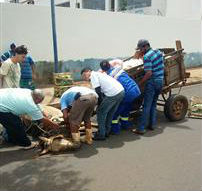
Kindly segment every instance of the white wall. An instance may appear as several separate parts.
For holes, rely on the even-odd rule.
[[[171,17],[187,19],[196,19],[201,17],[200,13],[201,5],[202,5],[201,0],[167,0],[167,17]]]
[[[155,10],[159,10],[162,14],[164,17],[166,14],[166,9],[167,1],[170,1],[168,0],[152,0],[152,8]]]
[[[187,52],[195,52],[201,50],[201,20],[188,20],[165,18],[154,16],[149,16],[99,11],[74,9],[57,7],[56,12],[57,21],[58,51],[60,60],[75,60],[89,58],[93,58],[124,57],[133,54],[138,39],[143,38],[150,40],[153,47],[175,47],[174,41],[177,39],[181,39],[184,47]],[[31,53],[35,60],[53,60],[52,35],[50,13],[50,7],[33,6],[27,5],[5,4],[0,4],[0,39],[0,53],[6,50],[11,42],[16,42],[17,45],[24,44],[30,49]]]

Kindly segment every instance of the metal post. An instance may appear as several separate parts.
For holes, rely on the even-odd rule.
[[[57,42],[56,29],[55,14],[55,1],[53,0],[51,0],[51,12],[52,28],[53,41],[54,57],[54,63],[55,73],[58,73],[58,57],[57,46]]]

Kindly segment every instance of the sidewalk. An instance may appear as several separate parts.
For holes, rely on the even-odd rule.
[[[185,71],[190,72],[190,78],[187,79],[187,81],[186,85],[192,85],[200,83],[202,83],[202,67],[198,67],[196,68],[188,69]]]
[[[187,86],[188,86],[196,84],[202,83],[202,67],[198,67],[198,68],[187,69],[186,72],[190,72],[190,78],[187,79],[186,87]],[[49,87],[47,88],[43,88],[44,93],[45,91],[45,95],[46,95],[44,100],[42,104],[47,105],[51,103],[59,103],[59,98],[55,98],[54,95],[54,89],[53,87]],[[74,84],[76,85],[80,85],[82,84],[84,86],[89,86],[89,84],[87,83],[78,82]]]

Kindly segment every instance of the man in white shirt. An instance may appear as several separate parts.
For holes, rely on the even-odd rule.
[[[90,119],[97,103],[97,100],[98,96],[95,91],[86,87],[76,86],[71,88],[64,92],[62,96],[60,101],[61,105],[61,109],[63,113],[63,117],[67,128],[71,128],[70,129],[73,141],[80,147],[80,137],[79,128],[82,121],[84,121],[85,128],[86,134],[84,142],[90,145],[92,144],[92,132],[91,121]]]
[[[18,46],[15,50],[15,55],[12,57],[8,59],[4,62],[2,64],[0,68],[0,80],[1,78],[0,84],[0,88],[17,88],[21,85],[20,84],[21,71],[19,63],[23,62],[28,52],[26,47],[23,44],[22,46]]]
[[[98,128],[98,133],[95,135],[94,140],[105,140],[107,136],[108,137],[111,130],[111,125],[113,116],[122,100],[124,96],[124,89],[122,85],[116,80],[109,76],[105,73],[97,72],[93,71],[89,68],[85,68],[81,71],[82,79],[88,81],[90,80],[92,86],[95,90],[99,97],[98,100],[97,118],[99,129]]]
[[[25,129],[20,117],[24,115],[27,115],[31,117],[33,121],[45,122],[47,120],[43,115],[41,110],[38,105],[38,104],[42,102],[44,98],[44,95],[41,90],[35,89],[37,90],[32,91],[27,89],[15,88],[7,88],[3,89],[0,89],[0,123],[3,125],[7,132],[8,137],[6,137],[6,141],[14,144],[26,147],[33,146],[30,141],[26,134]],[[54,128],[58,128],[59,127],[55,124]]]

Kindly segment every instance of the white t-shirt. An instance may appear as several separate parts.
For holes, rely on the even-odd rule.
[[[2,75],[2,88],[18,88],[20,86],[19,82],[20,84],[21,71],[19,63],[15,64],[14,64],[10,58],[8,59],[4,62],[3,62],[1,67],[0,68],[0,75]]]
[[[98,72],[92,71],[91,74],[90,78],[92,86],[94,89],[98,87],[101,87],[102,92],[107,96],[110,97],[114,96],[125,90],[124,89],[123,86],[116,80],[110,76],[105,73]]]
[[[97,93],[93,90],[89,88],[80,86],[77,86],[73,87],[67,90],[62,94],[61,98],[66,94],[70,92],[80,92],[82,96],[83,95],[93,94],[97,97],[98,99],[98,97]]]
[[[35,104],[31,94],[31,90],[27,89],[15,88],[6,88],[4,89],[0,89],[0,112],[9,113],[11,113],[18,116],[23,115],[29,115],[32,119],[33,120],[39,120],[43,118],[43,115],[39,106]]]

